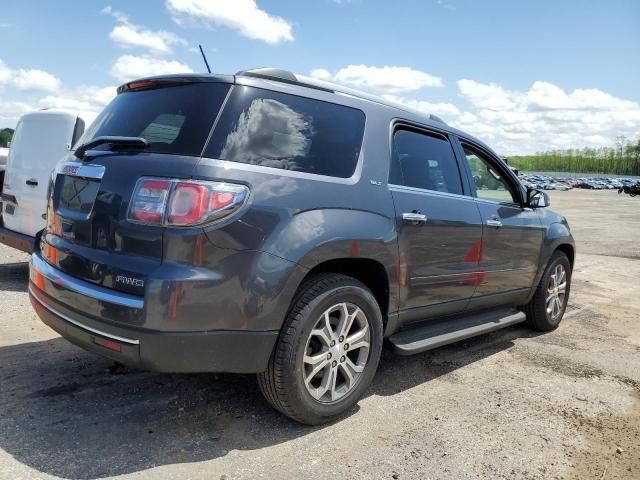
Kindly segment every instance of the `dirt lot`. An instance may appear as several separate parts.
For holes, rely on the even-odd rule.
[[[637,315],[640,306],[640,200],[610,191],[552,192],[553,208],[567,215],[579,246],[573,288],[567,317],[557,331],[543,336],[519,326],[413,357],[397,357],[386,350],[373,386],[354,412],[336,424],[318,428],[299,427],[271,410],[262,399],[253,376],[211,375],[166,375],[128,371],[68,344],[36,319],[27,299],[27,257],[0,246],[0,478],[103,478],[107,477],[205,479],[265,478],[524,479],[640,479],[640,325]]]

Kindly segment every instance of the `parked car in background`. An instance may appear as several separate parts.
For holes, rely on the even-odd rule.
[[[588,177],[573,178],[562,176],[554,176],[538,174],[526,173],[519,176],[523,184],[529,187],[547,190],[564,190],[576,188],[597,190],[612,189],[618,189],[624,186],[631,186],[640,184],[640,179],[629,178],[595,177]]]
[[[84,132],[85,122],[78,115],[60,111],[42,110],[26,114],[18,121],[9,151],[1,196],[2,200],[2,208],[0,220],[0,242],[15,248],[29,253],[33,251],[36,235],[45,228],[47,189],[52,172],[57,162],[67,154],[69,149]]]
[[[575,248],[567,220],[550,210],[547,193],[523,188],[514,172],[484,143],[434,117],[340,86],[274,69],[257,69],[230,76],[192,74],[156,77],[126,83],[56,170],[51,184],[46,228],[31,259],[29,295],[40,319],[71,341],[88,350],[137,367],[160,371],[257,373],[260,389],[274,408],[303,424],[331,422],[354,405],[367,389],[377,369],[384,338],[404,356],[525,321],[534,329],[547,332],[559,326],[568,301]]]

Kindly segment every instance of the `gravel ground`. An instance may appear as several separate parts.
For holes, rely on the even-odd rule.
[[[552,192],[552,207],[568,216],[579,248],[572,293],[566,318],[558,330],[543,336],[519,326],[412,357],[398,357],[385,350],[379,371],[367,395],[347,417],[332,425],[315,428],[298,426],[271,410],[262,399],[253,376],[213,375],[165,375],[127,370],[70,345],[38,321],[27,300],[27,256],[0,246],[0,479],[124,477],[128,478],[233,479],[240,478],[503,479],[640,479],[640,333],[636,312],[640,307],[640,200],[608,191]]]

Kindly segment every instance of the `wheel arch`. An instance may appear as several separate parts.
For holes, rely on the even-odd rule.
[[[333,273],[345,275],[354,278],[362,283],[371,291],[379,306],[382,314],[384,327],[386,327],[390,304],[390,286],[389,277],[386,269],[382,263],[375,259],[358,257],[359,258],[344,257],[342,258],[335,258],[323,261],[308,271],[300,283],[299,289],[310,278],[321,273]]]
[[[534,280],[527,302],[533,297],[535,290],[543,275],[553,255],[556,251],[560,251],[566,254],[569,259],[570,265],[572,270],[575,260],[575,243],[570,231],[565,223],[555,222],[549,226],[542,249],[537,273]]]
[[[562,243],[558,245],[557,245],[553,253],[552,252],[552,256],[555,251],[560,251],[566,254],[568,258],[570,263],[571,269],[573,269],[575,257],[575,246],[569,243]]]

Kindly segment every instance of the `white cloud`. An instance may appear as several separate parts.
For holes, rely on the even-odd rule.
[[[120,81],[124,82],[139,78],[166,74],[181,73],[192,73],[193,71],[189,66],[180,62],[173,60],[167,60],[144,56],[123,55],[117,59],[111,70],[111,75]]]
[[[9,85],[21,91],[45,91],[52,92],[57,90],[60,86],[60,80],[50,73],[37,69],[11,69],[0,59],[0,85]]]
[[[0,127],[14,127],[20,117],[26,113],[40,109],[52,109],[65,111],[75,114],[79,114],[89,125],[98,114],[116,95],[116,87],[81,86],[74,89],[67,90],[63,89],[57,92],[32,101],[4,101],[0,98]]]
[[[41,108],[48,108],[68,110],[87,111],[97,112],[106,106],[115,96],[117,87],[113,86],[106,87],[82,86],[71,91],[63,92],[57,95],[51,95],[43,97],[38,103]]]
[[[453,121],[452,125],[476,135],[504,154],[521,154],[547,150],[587,146],[592,147],[612,146],[619,135],[635,139],[640,133],[640,103],[619,98],[597,89],[578,89],[568,92],[550,82],[536,81],[528,91],[510,91],[495,83],[486,84],[466,79],[457,82],[461,98],[470,104],[472,111],[463,113]]]
[[[0,28],[7,28],[12,27],[12,24],[8,22],[0,22]]]
[[[104,107],[115,97],[117,87],[113,86],[106,87],[86,86],[81,86],[73,90],[62,92],[56,95],[45,96],[38,101],[37,108],[47,108],[66,111],[79,114],[89,125]]]
[[[393,93],[415,91],[425,87],[440,87],[444,86],[442,79],[425,72],[407,67],[394,66],[374,67],[376,66],[358,65],[349,65],[340,69],[333,76],[327,69],[317,69],[311,72],[312,77],[324,80],[330,79],[336,82],[361,88],[382,92]]]
[[[276,44],[282,41],[293,41],[292,26],[288,21],[278,16],[274,16],[259,8],[255,0],[166,0],[166,5],[174,20],[181,25],[185,20],[225,27],[235,30],[245,37],[264,41],[271,44]]]
[[[20,69],[13,72],[12,84],[19,90],[26,91],[48,91],[52,92],[58,90],[61,84],[60,80],[51,74],[42,70],[34,69],[26,70]]]
[[[370,67],[362,65],[349,65],[335,73],[323,68],[317,68],[310,73],[311,78],[348,84],[374,91],[387,100],[427,114],[434,114],[440,116],[451,125],[476,136],[486,142],[502,154],[508,155],[533,153],[552,149],[612,146],[619,135],[634,139],[640,137],[640,103],[616,97],[606,92],[591,88],[583,88],[567,91],[549,82],[535,81],[527,91],[511,90],[497,83],[484,83],[469,79],[458,80],[457,85],[460,100],[455,102],[429,101],[419,98],[412,98],[411,92],[423,87],[442,85],[442,81],[437,77],[405,67]]]
[[[386,94],[382,96],[386,100],[400,104],[412,109],[417,110],[428,115],[431,114],[444,117],[446,119],[450,117],[454,118],[459,116],[461,112],[456,106],[450,103],[438,102],[440,103],[433,103],[426,101],[411,99]]]
[[[163,55],[172,53],[172,45],[179,45],[188,46],[188,44],[185,40],[173,33],[163,30],[157,31],[153,31],[139,25],[132,23],[126,15],[108,6],[103,9],[101,13],[111,15],[119,22],[109,34],[109,38],[120,47],[129,49],[134,48],[141,48],[149,50],[153,54]]]
[[[608,110],[613,109],[622,110],[630,108],[634,108],[635,103],[625,100],[619,99],[605,92],[595,89],[577,89],[569,94],[565,93],[562,89],[548,82],[536,81],[527,94],[527,99],[531,109],[549,110],[560,109]]]
[[[491,110],[502,110],[514,108],[514,94],[493,83],[485,84],[466,79],[457,81],[457,83],[460,93],[464,97],[476,107]]]
[[[317,79],[325,81],[331,81],[333,78],[331,72],[323,68],[317,68],[319,69],[315,69],[310,72],[310,76]]]
[[[19,117],[28,112],[34,109],[31,105],[23,102],[7,101],[0,99],[0,128],[4,128],[6,126],[13,126]]]
[[[116,87],[81,86],[73,88],[64,88],[61,81],[47,72],[37,69],[11,69],[0,59],[0,87],[8,87],[0,89],[0,127],[14,127],[21,116],[31,111],[46,108],[68,111],[72,113],[80,114],[87,122],[91,122],[95,117],[116,94]],[[8,94],[8,99],[2,98]]]

